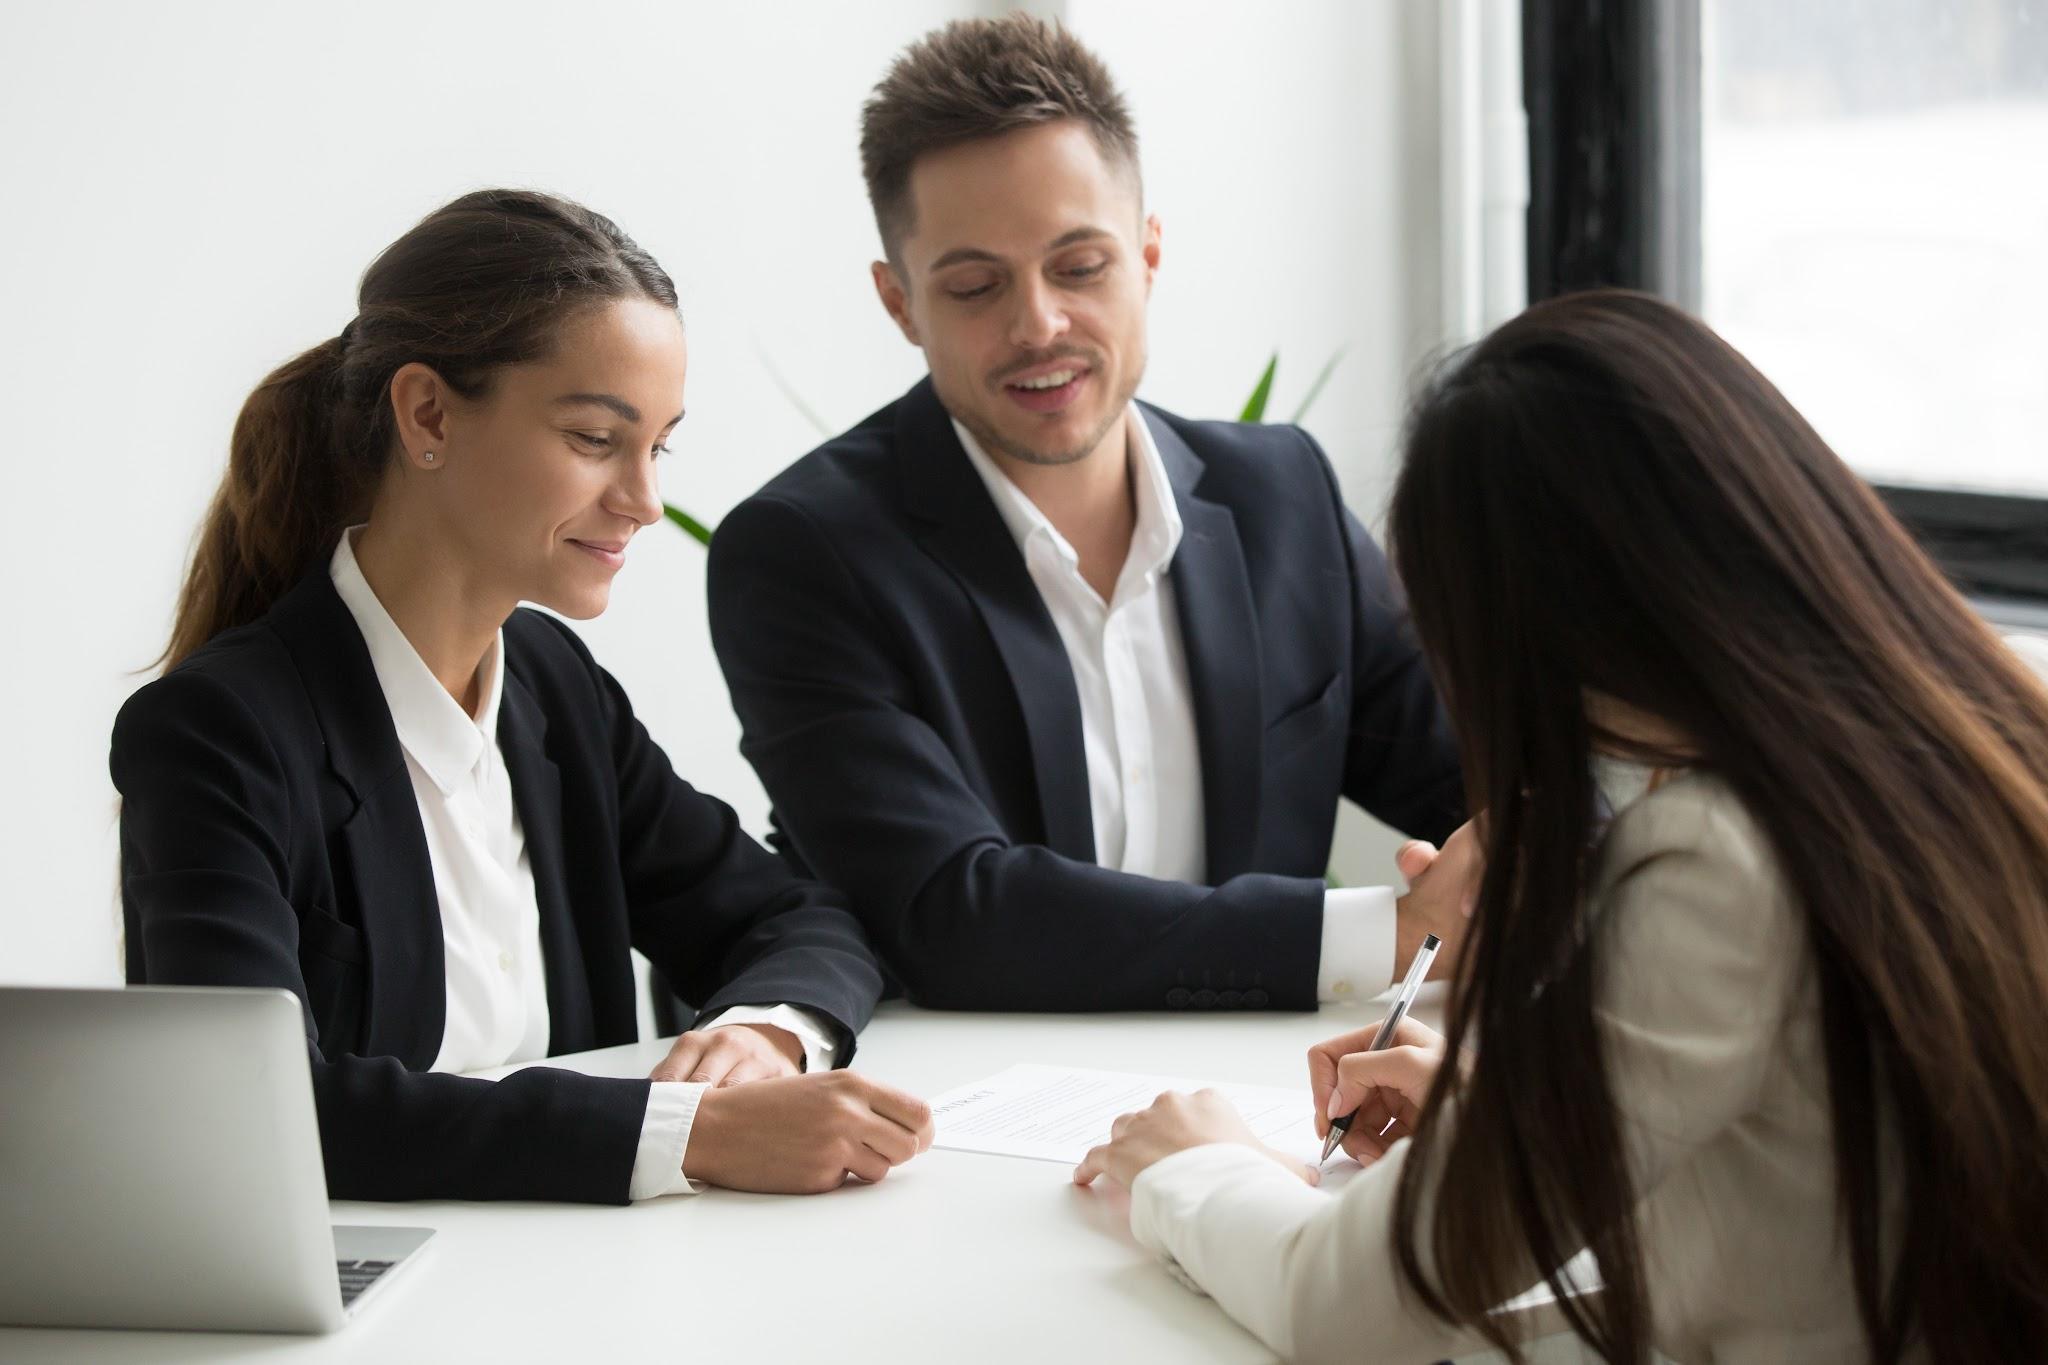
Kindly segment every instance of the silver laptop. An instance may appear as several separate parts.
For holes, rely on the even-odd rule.
[[[0,1324],[301,1332],[333,1331],[391,1280],[433,1234],[425,1228],[331,1226],[301,1006],[283,990],[178,988],[78,989],[0,987]]]

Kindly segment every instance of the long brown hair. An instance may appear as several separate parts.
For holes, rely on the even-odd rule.
[[[162,663],[172,667],[219,632],[256,619],[330,550],[342,529],[365,516],[396,439],[388,389],[396,370],[411,361],[427,364],[458,393],[476,398],[500,367],[543,359],[563,321],[594,304],[635,296],[677,307],[675,286],[657,262],[607,218],[572,202],[533,191],[496,189],[471,192],[435,211],[380,253],[361,279],[357,315],[339,334],[277,367],[248,397],[234,426],[227,469],[202,525]]]
[[[1404,1275],[1430,1309],[1512,1348],[1486,1310],[1524,1288],[1513,1279],[1531,1255],[1561,1292],[1560,1266],[1582,1246],[1596,1253],[1606,1291],[1561,1305],[1575,1331],[1608,1361],[1647,1360],[1650,1313],[1632,1187],[1596,1025],[1585,897],[1597,831],[1590,754],[1616,740],[1588,723],[1583,695],[1602,692],[1677,727],[1766,830],[1805,920],[1817,976],[1833,1129],[1836,1201],[1870,1356],[1889,1363],[1917,1345],[1942,1360],[2048,1359],[2048,729],[2048,695],[1777,390],[1705,325],[1648,296],[1603,290],[1534,306],[1446,368],[1417,403],[1389,521],[1393,553],[1423,646],[1459,733],[1471,807],[1484,810],[1485,877],[1454,991],[1448,1039],[1477,1046],[1468,1078],[1442,1070],[1399,1189],[1395,1241]],[[1545,1084],[1563,1058],[1575,1059],[1571,1085]],[[1433,1122],[1455,1093],[1456,1124]]]

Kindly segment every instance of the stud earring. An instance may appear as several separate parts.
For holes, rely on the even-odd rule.
[[[423,457],[425,462],[432,463],[436,458],[435,452],[430,451],[425,451]]]

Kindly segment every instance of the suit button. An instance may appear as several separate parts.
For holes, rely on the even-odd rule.
[[[1217,994],[1212,990],[1205,988],[1194,991],[1192,1002],[1195,1007],[1205,1009],[1214,1007],[1217,1002]]]
[[[1218,1002],[1221,1007],[1228,1009],[1240,1008],[1244,1001],[1244,996],[1238,990],[1226,989],[1218,994]]]
[[[1191,999],[1191,993],[1186,987],[1175,987],[1168,991],[1165,998],[1169,1008],[1182,1009],[1188,1007]]]
[[[1255,988],[1244,992],[1243,1003],[1246,1008],[1264,1008],[1269,1002],[1269,994],[1262,989]]]

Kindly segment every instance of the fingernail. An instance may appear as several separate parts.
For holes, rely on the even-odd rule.
[[[1340,1103],[1340,1092],[1333,1089],[1326,1106],[1326,1117],[1334,1120],[1344,1112]]]

